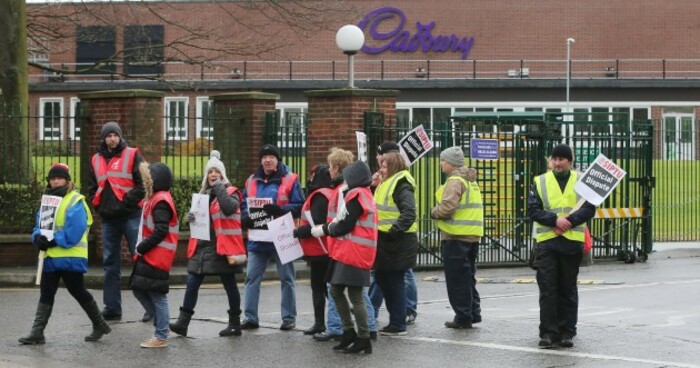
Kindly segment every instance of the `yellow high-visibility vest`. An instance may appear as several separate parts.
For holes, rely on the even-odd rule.
[[[66,248],[58,246],[48,248],[47,252],[47,256],[53,258],[73,257],[88,258],[88,236],[89,228],[92,224],[93,220],[89,209],[85,201],[85,197],[76,191],[69,191],[62,199],[57,210],[55,221],[55,226],[54,231],[62,230],[65,224],[66,215],[66,211],[74,205],[79,202],[84,206],[87,216],[87,222],[88,226],[79,242],[70,248]]]
[[[563,194],[555,176],[551,170],[542,175],[535,177],[534,181],[539,195],[543,203],[543,209],[548,212],[553,212],[559,217],[566,217],[576,205],[580,197],[574,190],[574,185],[577,180],[577,173],[572,170],[570,176],[563,192]],[[536,242],[542,242],[557,237],[553,227],[546,226],[539,223],[535,222]],[[565,232],[562,236],[570,240],[584,242],[584,225],[582,224]]]
[[[415,180],[407,170],[403,170],[381,182],[375,191],[374,197],[377,209],[378,219],[378,230],[384,232],[389,232],[392,225],[396,223],[400,215],[399,209],[393,199],[393,194],[397,184],[401,178],[405,178],[412,186],[414,190],[414,197],[416,187]],[[418,226],[415,220],[410,228],[405,232],[412,233],[417,232]]]
[[[440,229],[451,235],[461,235],[484,236],[484,214],[483,203],[479,186],[476,182],[467,182],[464,178],[457,176],[450,176],[447,180],[436,192],[436,199],[439,204],[442,200],[442,195],[446,184],[451,180],[459,180],[464,184],[467,191],[463,193],[456,211],[451,219],[447,220],[438,220],[437,224]]]

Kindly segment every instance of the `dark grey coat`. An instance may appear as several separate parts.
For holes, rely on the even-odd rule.
[[[377,271],[406,271],[407,269],[415,267],[418,248],[417,234],[404,232],[409,229],[416,219],[416,207],[413,186],[403,178],[397,185],[392,196],[400,212],[399,218],[389,232],[378,232],[378,247],[374,267]]]
[[[188,273],[200,275],[214,275],[240,273],[243,269],[239,266],[230,266],[225,256],[217,254],[215,236],[213,223],[210,217],[210,238],[213,241],[199,240],[194,255],[188,260],[187,267]],[[228,216],[236,212],[240,204],[239,198],[236,192],[229,196],[226,190],[226,186],[222,185],[217,185],[211,190],[210,197],[210,204],[217,198],[222,212]]]

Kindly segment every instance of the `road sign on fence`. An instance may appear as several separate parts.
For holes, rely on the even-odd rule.
[[[470,141],[470,158],[480,160],[499,160],[499,141],[496,139],[489,139],[472,138]]]

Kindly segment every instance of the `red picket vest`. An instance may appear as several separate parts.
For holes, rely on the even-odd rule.
[[[292,188],[297,178],[297,174],[291,173],[287,173],[281,180],[278,190],[276,202],[277,205],[281,206],[285,205],[289,203],[289,197],[291,193]],[[257,189],[257,182],[259,181],[254,179],[252,174],[246,181],[245,185],[247,192],[247,197],[252,198],[256,197]]]
[[[144,204],[143,215],[142,238],[145,239],[151,235],[155,230],[155,226],[153,218],[153,210],[158,202],[165,201],[171,208],[173,215],[169,223],[169,231],[165,238],[155,247],[143,255],[144,260],[150,265],[155,268],[166,271],[170,271],[176,254],[176,249],[179,238],[179,221],[172,197],[170,191],[160,191],[153,194],[153,196]]]
[[[328,247],[327,242],[329,237],[325,236],[318,238],[313,238],[299,239],[305,256],[319,256],[328,254]],[[313,192],[307,198],[302,208],[300,222],[300,226],[310,225],[304,214],[307,211],[311,208],[312,199],[317,195],[322,195],[327,199],[329,204],[334,193],[334,190],[330,188],[322,188]]]
[[[109,181],[112,190],[119,201],[123,201],[125,194],[134,188],[134,183],[132,174],[133,170],[135,157],[137,152],[137,148],[125,147],[120,154],[112,157],[107,164],[100,153],[93,154],[91,164],[97,180],[98,188],[92,202],[93,206],[98,206],[101,202],[101,194],[106,186],[106,182]]]
[[[378,231],[376,206],[369,188],[359,187],[348,191],[345,198],[346,203],[350,202],[353,198],[358,197],[363,211],[355,226],[350,233],[335,239],[331,256],[335,260],[361,269],[368,270],[372,268],[376,256]]]
[[[209,209],[210,217],[212,220],[216,238],[216,248],[217,254],[224,256],[239,255],[245,255],[246,251],[243,243],[241,221],[240,206],[233,215],[226,216],[221,212],[218,199],[214,199],[210,205]],[[187,256],[190,259],[195,253],[198,239],[190,238],[188,245]],[[239,202],[243,199],[240,192],[235,186],[229,186],[226,189],[229,196],[234,193],[238,194]]]

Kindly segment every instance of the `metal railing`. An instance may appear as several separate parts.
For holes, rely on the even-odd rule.
[[[102,65],[102,71],[91,69],[92,64],[68,63],[45,63],[48,68],[65,72],[47,72],[38,68],[30,68],[29,83],[46,83],[134,80],[200,81],[247,80],[342,80],[347,78],[347,60],[309,61],[215,61],[198,64],[179,62],[154,63],[164,71],[157,74],[126,74],[129,64],[111,63]],[[355,78],[359,80],[407,80],[496,79],[566,79],[566,59],[534,60],[516,59],[490,60],[469,59],[465,60],[432,60],[428,59],[398,60],[393,59],[377,60],[364,60],[360,58],[355,60]],[[583,59],[571,60],[571,79],[700,79],[700,59],[677,59]]]

